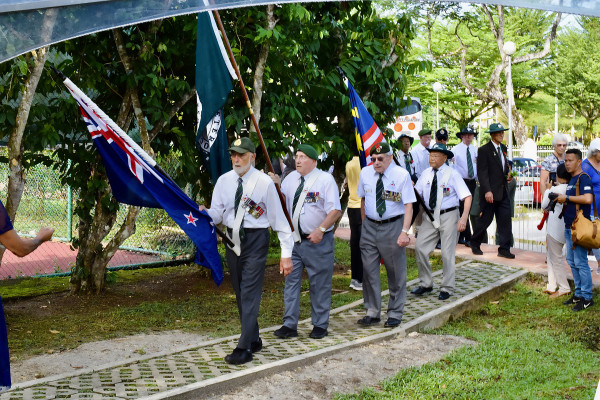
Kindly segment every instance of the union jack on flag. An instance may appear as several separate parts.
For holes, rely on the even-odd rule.
[[[369,154],[372,147],[376,144],[381,142],[385,142],[385,138],[372,117],[365,107],[360,98],[346,77],[345,82],[348,88],[352,110],[352,115],[354,120],[357,145],[359,152],[359,156],[362,168],[372,164],[370,155]]]
[[[103,162],[115,199],[121,203],[143,207],[162,208],[194,243],[197,249],[194,262],[212,270],[212,278],[218,284],[222,283],[223,275],[221,261],[217,248],[217,241],[214,223],[205,211],[200,212],[197,204],[188,197],[168,176],[154,167],[156,163],[134,142],[79,89],[69,79],[65,79],[65,84],[78,104],[85,122]]]

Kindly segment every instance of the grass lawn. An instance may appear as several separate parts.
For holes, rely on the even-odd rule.
[[[393,378],[381,383],[379,387],[365,389],[357,395],[338,395],[336,400],[349,399],[593,399],[600,376],[600,315],[598,304],[585,312],[575,313],[561,303],[563,299],[549,300],[542,291],[546,283],[534,276],[517,285],[497,302],[492,302],[481,309],[430,333],[449,334],[467,337],[477,341],[478,345],[459,349],[438,362],[401,371]]]

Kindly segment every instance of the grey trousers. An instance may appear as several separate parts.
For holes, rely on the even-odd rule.
[[[429,288],[433,286],[432,268],[429,262],[429,257],[441,237],[441,254],[443,266],[443,278],[440,290],[453,294],[455,285],[455,260],[456,246],[458,235],[457,225],[459,218],[459,209],[440,215],[440,226],[437,230],[433,225],[429,217],[425,216],[420,228],[415,247],[415,251],[420,281],[420,286]]]
[[[363,220],[360,245],[363,264],[363,297],[367,316],[380,319],[381,307],[380,260],[383,259],[388,279],[389,298],[387,314],[388,318],[402,319],[406,296],[406,249],[397,245],[397,240],[402,230],[404,216],[397,220],[386,224],[378,224],[366,218]]]
[[[238,348],[249,349],[252,342],[259,340],[259,327],[257,322],[263,286],[270,234],[267,228],[261,229],[245,229],[245,238],[241,244],[241,255],[237,256],[233,251],[226,246],[226,258],[230,273],[231,281],[235,294],[241,325],[241,333],[238,343]]]
[[[283,325],[292,329],[296,329],[299,320],[301,287],[303,270],[306,269],[308,276],[311,305],[311,317],[313,326],[327,329],[329,324],[329,316],[331,304],[332,282],[334,263],[334,236],[332,231],[325,233],[320,243],[314,244],[307,239],[303,239],[300,243],[295,243],[292,254],[293,270],[285,279],[284,301],[285,309]]]

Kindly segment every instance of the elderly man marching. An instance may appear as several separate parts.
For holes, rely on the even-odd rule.
[[[381,142],[373,146],[370,151],[372,164],[362,169],[357,192],[360,197],[364,216],[360,244],[362,255],[364,273],[363,280],[363,295],[366,315],[357,322],[365,327],[380,322],[381,306],[380,262],[382,258],[387,272],[389,293],[386,327],[397,327],[402,319],[406,296],[406,247],[409,243],[408,230],[410,226],[412,211],[412,205],[416,200],[411,179],[407,171],[392,162],[393,156],[387,142]]]
[[[275,336],[282,338],[296,337],[300,310],[300,302],[302,273],[305,268],[308,275],[313,329],[309,336],[315,339],[321,339],[328,335],[329,313],[331,304],[332,282],[334,263],[334,244],[333,225],[342,216],[338,188],[332,175],[316,168],[318,153],[311,145],[303,144],[298,147],[295,158],[296,171],[291,172],[283,182],[281,189],[286,198],[286,202],[295,230],[293,234],[295,242],[292,253],[293,269],[284,271],[286,277],[284,295],[285,310],[282,327],[274,332]],[[276,182],[277,177],[271,174],[271,178]]]
[[[433,221],[424,215],[415,247],[416,257],[420,281],[420,286],[410,293],[418,296],[433,290],[432,268],[429,262],[429,257],[440,237],[442,246],[443,278],[439,295],[439,300],[446,300],[453,294],[455,281],[455,255],[458,232],[462,232],[465,229],[472,200],[472,196],[467,186],[458,172],[446,164],[446,161],[454,156],[452,152],[448,150],[444,144],[436,143],[429,151],[429,158],[430,168],[425,170],[415,185],[415,189],[422,197],[434,217]],[[459,200],[464,200],[464,209],[459,219]]]
[[[241,324],[241,333],[237,346],[232,353],[225,357],[225,361],[231,364],[242,364],[253,360],[252,353],[262,350],[262,341],[259,336],[258,315],[261,298],[270,237],[269,226],[278,233],[281,249],[280,271],[291,270],[292,266],[291,256],[292,244],[291,230],[283,211],[275,186],[269,177],[252,166],[256,156],[254,143],[249,138],[245,137],[234,141],[230,149],[233,170],[222,175],[217,181],[212,195],[211,208],[206,210],[216,225],[222,222],[227,226],[228,235],[236,246],[232,249],[226,246],[226,257],[236,298]]]

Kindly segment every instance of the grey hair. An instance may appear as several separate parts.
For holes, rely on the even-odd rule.
[[[600,154],[600,149],[595,148],[591,148],[588,150],[587,157],[588,158],[590,158],[596,156],[599,152]]]
[[[562,141],[566,144],[568,144],[568,139],[565,134],[560,133],[556,133],[558,134],[555,134],[552,142],[552,146],[554,146],[558,143],[556,142]]]

